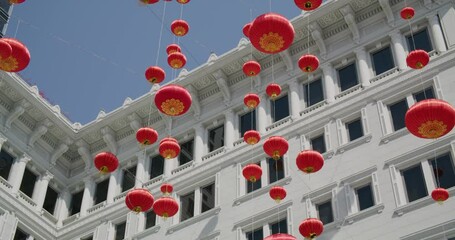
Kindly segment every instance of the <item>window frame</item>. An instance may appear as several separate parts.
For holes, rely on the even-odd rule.
[[[333,215],[333,222],[327,223],[329,224],[324,224],[324,229],[327,230],[332,229],[340,223],[340,217],[338,205],[338,184],[335,182],[306,194],[304,197],[305,203],[306,217],[309,218],[313,217],[318,217],[319,215],[317,208],[317,205],[331,201],[331,207]]]
[[[310,79],[310,78],[303,82],[301,88],[303,99],[302,98],[304,108],[307,108],[312,107],[326,101],[325,91],[325,87],[323,79],[323,76],[319,75]],[[311,90],[311,84],[315,83],[316,81],[320,81],[321,85],[322,93],[322,100],[318,102],[314,103],[310,105],[308,103],[306,94],[309,84]],[[312,96],[310,92],[310,99],[311,97]]]
[[[428,54],[435,52],[434,40],[432,35],[431,32],[428,22],[422,22],[413,25],[412,33],[414,36],[422,32],[422,31],[426,31],[431,49],[433,50],[427,52],[430,53]],[[411,31],[410,30],[406,30],[408,31],[403,32],[404,40],[405,41],[407,54],[412,51],[413,46],[411,46],[408,39],[411,35]]]
[[[354,57],[350,57],[350,58],[341,60],[341,63],[334,66],[334,69],[336,73],[336,80],[337,90],[338,94],[340,94],[351,89],[355,88],[360,85],[361,85],[361,82],[359,72],[359,68],[357,65],[357,59]],[[343,90],[341,86],[341,80],[339,72],[340,71],[352,65],[355,67],[355,75],[357,80],[357,84]]]
[[[371,65],[371,70],[373,74],[374,77],[376,77],[386,73],[393,70],[393,69],[397,68],[397,62],[395,58],[395,53],[391,43],[389,42],[380,42],[373,48],[369,49],[369,54]],[[383,72],[378,74],[376,69],[377,69],[374,59],[374,55],[386,49],[388,48],[390,52],[390,60],[392,61],[392,65],[394,65],[389,69],[388,69]]]
[[[207,129],[207,152],[210,153],[216,151],[225,147],[225,123],[224,121],[217,124],[213,124],[215,125],[208,128]],[[217,148],[211,149],[210,135],[213,130],[217,129],[219,128],[223,129],[223,135],[222,140],[223,144],[219,147]]]
[[[288,91],[281,90],[283,91],[281,93],[276,99],[272,100],[273,99],[268,100],[270,115],[271,123],[272,125],[277,122],[282,121],[285,119],[289,118],[291,116],[291,112],[290,99]],[[283,99],[285,96],[287,99],[287,108],[288,114],[282,118],[278,120],[276,120],[276,111],[274,114],[274,108],[276,108],[276,101]]]

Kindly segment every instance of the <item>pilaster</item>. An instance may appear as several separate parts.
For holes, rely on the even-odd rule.
[[[332,65],[333,64],[327,63],[320,66],[323,72],[324,78],[323,76],[324,84],[325,95],[327,102],[329,104],[335,101],[335,92],[334,73],[334,69]]]
[[[289,89],[290,108],[291,118],[294,120],[298,118],[300,114],[300,101],[301,97],[299,95],[299,85],[296,78],[294,78],[288,81]]]
[[[40,175],[40,176],[35,186],[32,196],[32,198],[36,204],[36,208],[41,211],[42,206],[43,206],[46,195],[49,182],[53,177],[53,174],[48,171],[47,170],[44,174]]]
[[[356,59],[357,59],[357,63],[359,70],[359,75],[362,87],[367,87],[370,85],[370,81],[369,81],[371,77],[370,72],[367,61],[367,55],[365,49],[362,47],[355,49]]]
[[[19,190],[27,163],[31,160],[31,157],[27,154],[24,153],[21,157],[15,159],[14,163],[11,167],[10,175],[9,176],[8,181],[12,186],[12,193],[17,193],[18,189]]]
[[[122,171],[122,169],[118,168],[115,171],[110,173],[109,179],[108,190],[106,199],[106,203],[108,204],[113,203],[114,197],[118,194],[120,175]]]
[[[199,163],[202,162],[202,157],[205,153],[204,151],[206,148],[204,142],[204,135],[205,130],[204,126],[200,123],[197,123],[194,127],[195,132],[194,143],[193,158],[195,163]]]
[[[439,53],[447,51],[447,50],[444,38],[438,16],[435,12],[427,17],[432,34],[436,51]]]
[[[85,216],[87,213],[88,208],[90,208],[93,204],[93,198],[95,191],[95,183],[91,176],[90,178],[90,176],[84,178],[84,191],[81,206],[80,212],[80,216]]]
[[[226,110],[224,114],[225,114],[224,134],[224,144],[226,149],[230,149],[233,147],[234,137],[234,113],[232,109],[227,109],[229,110]]]

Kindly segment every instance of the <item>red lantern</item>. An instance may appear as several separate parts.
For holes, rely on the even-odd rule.
[[[449,193],[446,189],[442,188],[437,188],[433,190],[431,194],[432,198],[439,203],[441,203],[445,201],[449,198]]]
[[[429,54],[424,50],[414,50],[409,53],[406,59],[407,65],[411,68],[416,69],[420,69],[424,67],[429,63],[430,59]]]
[[[293,27],[289,20],[282,16],[278,14],[274,13],[267,13],[257,17],[252,23],[249,32],[249,37],[252,44],[258,51],[271,54],[280,52],[286,50],[292,43],[294,39],[295,32]]]
[[[145,76],[148,81],[153,84],[157,84],[162,82],[165,78],[165,71],[161,68],[157,66],[152,66],[148,68],[147,68],[145,72]]]
[[[405,119],[405,123],[408,130],[410,132],[417,137],[431,139],[438,138],[443,136],[450,132],[453,128],[455,124],[455,109],[448,103],[442,100],[436,99],[428,99],[419,102],[415,104],[406,112]]]
[[[112,172],[116,170],[119,164],[117,157],[113,154],[109,152],[101,152],[95,156],[94,163],[95,167],[103,174]]]
[[[253,93],[249,93],[245,95],[244,99],[244,103],[249,109],[253,109],[257,107],[259,105],[260,101],[260,99],[258,95]]]
[[[10,57],[12,53],[12,48],[9,43],[5,41],[2,39],[0,39],[0,62],[2,59],[6,59]]]
[[[244,35],[248,38],[249,38],[249,31],[251,26],[251,22],[246,24],[245,24],[242,30]]]
[[[180,37],[185,35],[187,34],[189,30],[189,26],[187,22],[185,20],[179,19],[178,20],[174,20],[171,24],[171,30],[174,34],[175,35]]]
[[[175,52],[168,55],[168,63],[171,68],[178,69],[183,68],[185,65],[187,60],[186,59],[185,55],[179,52]]]
[[[30,61],[30,54],[28,50],[25,45],[20,42],[16,39],[8,38],[3,38],[2,40],[6,42],[11,46],[12,50],[12,51],[11,55],[7,58],[1,60],[0,63],[0,69],[5,71],[8,72],[18,72],[26,68],[28,65]]]
[[[310,239],[314,239],[323,233],[323,224],[319,219],[313,218],[309,218],[307,219],[306,219],[300,224],[299,229],[300,234],[304,237]]]
[[[250,145],[253,145],[259,142],[260,140],[260,133],[257,131],[253,130],[249,130],[244,133],[244,137],[243,137],[245,142]]]
[[[298,64],[300,69],[304,72],[312,72],[316,70],[319,66],[319,61],[317,57],[313,55],[309,54],[305,55],[304,55],[299,59]]]
[[[278,203],[286,197],[287,193],[285,188],[280,186],[275,186],[271,188],[269,192],[270,197]]]
[[[281,88],[280,85],[273,83],[271,84],[269,84],[266,88],[266,93],[272,100],[279,96],[281,92]]]
[[[170,184],[167,183],[163,184],[160,188],[161,192],[165,195],[163,196],[169,196],[170,194],[170,192],[171,194],[173,190],[173,186]]]
[[[264,143],[263,148],[264,152],[275,160],[279,159],[288,151],[289,145],[287,141],[287,140],[280,136],[272,136],[267,139]]]
[[[262,173],[262,169],[259,165],[255,164],[248,164],[243,168],[242,173],[246,180],[254,183],[255,182],[261,178]]]
[[[160,141],[159,147],[159,151],[161,156],[166,159],[171,159],[177,157],[180,152],[180,147],[178,143],[174,138],[168,137],[169,138],[164,138],[164,139]]]
[[[246,62],[243,65],[243,72],[248,76],[255,76],[259,74],[261,70],[261,65],[256,61],[252,61],[254,60]]]
[[[314,173],[318,171],[322,168],[324,164],[324,160],[322,155],[318,152],[313,150],[304,150],[298,154],[296,160],[296,164],[300,170],[306,173]]]
[[[145,4],[153,4],[159,2],[159,0],[141,0],[139,1]]]
[[[9,0],[9,3],[12,4],[20,4],[26,1],[24,0]]]
[[[177,201],[170,197],[164,196],[155,201],[153,205],[153,209],[156,214],[157,215],[164,218],[172,217],[173,216],[178,212],[179,208]]]
[[[301,9],[305,11],[309,11],[314,10],[319,7],[322,3],[322,0],[294,0],[295,4]]]
[[[149,210],[153,205],[154,201],[154,199],[151,193],[146,189],[134,189],[130,191],[129,191],[126,196],[125,201],[126,204],[129,209],[137,213],[141,212],[145,212]]]
[[[155,104],[158,109],[163,113],[170,116],[178,116],[183,114],[187,112],[190,107],[192,102],[192,98],[189,92],[184,88],[180,86],[174,84],[170,84],[165,86],[158,90],[155,96]]]
[[[136,133],[136,138],[139,143],[145,145],[150,145],[156,142],[158,138],[158,134],[156,130],[155,130],[151,128],[145,127],[144,128],[140,128]]]
[[[267,237],[262,240],[297,240],[297,238],[291,235],[284,233],[277,233],[279,234],[274,234]]]
[[[178,3],[182,4],[186,4],[190,2],[190,0],[177,0]]]
[[[414,8],[410,7],[406,7],[404,8],[400,11],[400,15],[403,19],[408,20],[413,18],[415,14],[415,12]]]
[[[181,52],[181,49],[179,45],[175,44],[171,44],[167,46],[166,51],[168,55],[175,52]]]

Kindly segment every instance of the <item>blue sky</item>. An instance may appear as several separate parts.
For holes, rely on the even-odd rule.
[[[29,0],[22,4],[15,6],[8,28],[6,36],[17,38],[28,46],[32,59],[29,67],[20,73],[25,80],[37,86],[51,103],[60,105],[61,109],[72,121],[84,123],[94,120],[100,110],[109,112],[121,106],[126,97],[134,99],[148,92],[151,86],[144,78],[145,69],[156,62],[164,2],[146,6],[139,4],[137,0],[120,0],[111,2],[104,0],[47,0],[43,1]],[[193,0],[183,7],[183,17],[190,25],[190,33],[179,40],[188,61],[186,67],[189,71],[206,62],[211,52],[220,55],[237,46],[242,35],[242,28],[250,19],[269,11],[269,0]],[[174,1],[167,3],[162,40],[158,65],[163,67],[167,74],[166,81],[172,80],[172,72],[167,65],[165,46],[176,41],[168,29],[171,22],[180,17],[181,5]],[[282,14],[290,19],[301,13],[292,1],[281,1],[272,0],[272,11]]]

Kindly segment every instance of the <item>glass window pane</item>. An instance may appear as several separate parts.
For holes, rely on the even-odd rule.
[[[418,102],[422,101],[422,100],[435,98],[433,89],[434,88],[430,87],[424,90],[413,94],[415,101]]]
[[[270,224],[271,234],[283,233],[287,233],[287,221],[288,220],[284,219],[276,223]]]
[[[51,214],[54,214],[54,211],[57,199],[58,199],[58,194],[52,187],[48,186],[46,193],[45,199],[43,204],[43,208],[48,212]]]
[[[202,213],[214,208],[215,204],[215,184],[213,183],[209,185],[201,188],[202,200],[202,204],[201,211]]]
[[[426,51],[429,52],[433,50],[433,49],[429,35],[427,30],[426,28],[414,34],[411,36],[412,35],[407,36],[408,48],[411,51],[415,49],[421,49]],[[414,47],[413,38],[415,43],[415,48]]]
[[[156,215],[154,211],[153,210],[146,212],[146,229],[150,228],[156,225]]]
[[[372,190],[371,185],[369,185],[356,189],[359,205],[359,210],[361,211],[363,210],[371,207],[374,206],[374,201],[373,194]]]
[[[180,197],[181,214],[181,218],[180,221],[182,222],[187,219],[192,218],[194,215],[194,192],[193,192],[186,195]]]
[[[30,235],[26,233],[21,230],[22,229],[17,228],[16,229],[15,233],[14,238],[13,240],[26,240],[29,236]]]
[[[319,79],[307,84],[304,85],[304,93],[306,105],[308,107],[320,102],[324,100],[324,95],[323,90],[322,81],[323,80]]]
[[[256,130],[256,114],[255,110],[252,111],[247,113],[240,116],[240,134],[242,138],[244,134],[244,133],[249,130]]]
[[[360,119],[358,119],[348,123],[347,124],[349,139],[349,141],[352,141],[359,138],[363,136],[363,134],[362,123]]]
[[[161,155],[157,155],[151,158],[150,169],[150,179],[160,176],[164,173],[164,159]]]
[[[252,232],[251,231],[246,233],[246,236],[247,240],[262,240],[264,236],[263,235],[263,231],[262,227],[257,229]]]
[[[117,224],[115,227],[116,231],[115,240],[123,240],[125,236],[126,226],[126,222],[122,222],[124,223]]]
[[[98,183],[97,183],[96,187],[95,198],[95,204],[101,203],[102,202],[106,200],[107,196],[108,187],[109,183],[109,178],[105,179],[105,180]]]
[[[353,63],[336,71],[338,71],[339,82],[340,84],[340,91],[342,92],[359,84],[358,80],[356,67],[355,63]]]
[[[224,125],[222,125],[218,127],[210,130],[209,133],[209,152],[211,152],[215,150],[224,146]]]
[[[122,188],[122,190],[123,192],[128,190],[134,187],[135,185],[136,170],[136,166],[134,166],[123,171]]]
[[[90,237],[83,238],[80,240],[93,240],[93,236],[88,236]]]
[[[289,116],[289,110],[288,97],[289,96],[285,95],[280,98],[273,101],[272,99],[271,104],[271,110],[273,122],[279,121],[280,120]]]
[[[269,174],[269,184],[270,184],[284,178],[284,165],[283,158],[277,159],[279,160],[275,160],[272,158],[270,158],[266,161],[268,162]]]
[[[8,180],[9,175],[10,171],[14,158],[4,150],[1,150],[0,155],[0,176],[4,178],[2,179]]]
[[[327,202],[320,204],[317,205],[318,215],[319,213],[319,219],[324,223],[322,224],[327,224],[333,222],[334,220],[332,209],[331,200],[327,201]]]
[[[193,151],[194,139],[191,139],[191,140],[184,143],[180,144],[181,150],[178,158],[179,162],[179,165],[183,165],[193,160]]]
[[[317,137],[311,139],[311,143],[312,149],[322,154],[326,152],[326,149],[324,135],[321,135]]]
[[[400,101],[389,106],[389,109],[391,114],[394,130],[395,131],[399,130],[405,127],[405,115],[408,109],[408,105],[406,99],[404,99]]]
[[[447,189],[452,187],[455,186],[455,173],[453,161],[451,156],[450,153],[449,153],[436,157],[436,159],[434,159],[430,160],[436,182],[437,186],[438,184],[438,179],[439,181],[439,187],[441,187]]]
[[[71,204],[70,205],[70,215],[73,215],[79,213],[80,211],[83,195],[83,190],[72,194]]]
[[[24,172],[23,178],[21,183],[20,190],[22,192],[31,198],[33,193],[34,188],[37,178],[37,176],[28,169],[26,168]]]
[[[402,171],[402,175],[405,183],[406,193],[407,191],[408,202],[412,202],[428,195],[428,193],[426,187],[425,181],[420,163],[418,165]]]
[[[249,193],[261,188],[262,186],[262,184],[261,179],[257,179],[255,183],[248,181],[245,179],[246,184],[247,188],[247,193]],[[255,164],[259,166],[260,166],[260,162],[259,162],[257,163]]]
[[[386,47],[386,48],[380,50],[372,54],[372,56],[374,68],[376,75],[379,75],[391,69],[395,66],[390,47]]]

